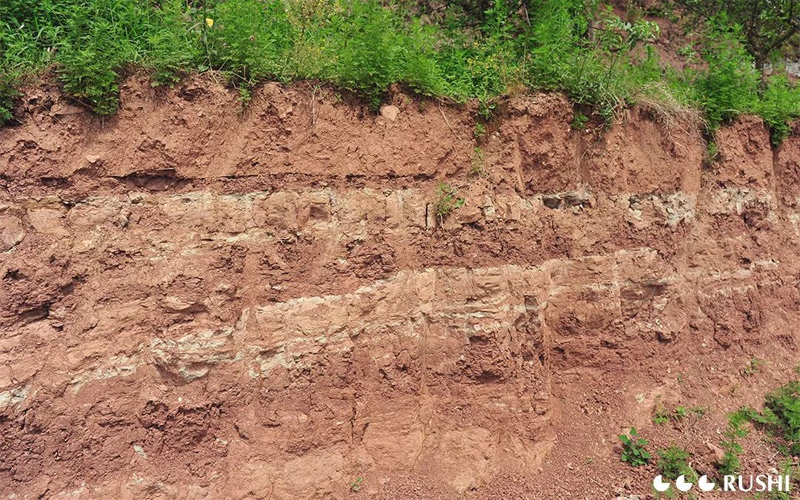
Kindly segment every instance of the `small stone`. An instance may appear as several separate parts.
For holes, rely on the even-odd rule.
[[[102,158],[98,155],[88,155],[87,154],[86,159],[90,164],[94,164],[101,160]]]
[[[58,104],[53,105],[49,112],[50,116],[64,116],[75,115],[84,113],[85,110],[82,108],[74,105],[61,103],[56,103]]]
[[[391,122],[395,121],[400,112],[399,108],[393,105],[388,105],[380,107],[380,114],[385,118]]]
[[[9,250],[21,242],[25,236],[25,232],[23,228],[22,222],[19,218],[12,216],[0,216],[0,252],[4,252]]]
[[[708,448],[711,453],[711,457],[713,458],[714,463],[719,464],[723,463],[725,456],[725,452],[720,447],[715,445],[711,443],[706,443]]]

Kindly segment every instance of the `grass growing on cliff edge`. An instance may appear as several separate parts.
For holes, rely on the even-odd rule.
[[[150,69],[154,85],[175,84],[184,73],[218,70],[245,94],[259,81],[309,79],[324,81],[357,92],[377,106],[390,85],[398,82],[421,94],[459,100],[478,98],[483,116],[491,114],[495,97],[524,88],[563,91],[575,102],[591,107],[608,119],[632,103],[641,102],[666,116],[701,110],[711,130],[740,113],[751,112],[764,116],[777,142],[788,134],[788,120],[800,115],[800,92],[784,77],[762,81],[739,28],[720,13],[700,24],[702,63],[678,70],[661,60],[653,46],[659,35],[658,24],[631,10],[625,20],[596,0],[464,0],[435,5],[422,0],[153,0],[5,0],[0,3],[0,121],[9,121],[15,89],[27,78],[52,68],[68,93],[100,114],[113,114],[119,105],[118,82],[130,66]]]

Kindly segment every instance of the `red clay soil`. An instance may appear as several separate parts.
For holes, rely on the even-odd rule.
[[[18,109],[22,125],[0,129],[0,498],[113,499],[561,499],[650,498],[655,465],[635,469],[620,461],[617,435],[635,425],[654,451],[674,443],[692,452],[692,466],[711,475],[727,413],[743,405],[759,405],[765,393],[797,375],[800,311],[800,132],[773,151],[763,122],[746,116],[718,132],[718,161],[705,165],[705,144],[698,131],[666,128],[641,108],[609,130],[574,131],[572,106],[560,95],[515,96],[502,103],[478,145],[473,110],[392,93],[393,108],[378,116],[356,101],[310,85],[263,85],[244,111],[231,93],[206,79],[193,77],[169,91],[151,89],[145,78],[133,77],[123,84],[120,114],[101,121],[48,87],[30,89]],[[743,443],[743,471],[768,474],[783,458],[755,431]],[[455,188],[465,204],[444,217],[436,214],[440,182]],[[678,406],[707,408],[704,414],[656,426],[653,413]],[[701,498],[746,498],[735,493],[715,493]]]

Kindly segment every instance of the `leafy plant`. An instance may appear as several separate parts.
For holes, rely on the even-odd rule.
[[[638,433],[635,428],[631,427],[628,435],[623,434],[619,436],[623,449],[621,456],[621,460],[634,467],[638,467],[648,464],[651,458],[651,454],[645,450],[649,443],[643,438],[639,437]]]
[[[677,406],[671,411],[668,410],[659,402],[656,407],[652,420],[655,424],[660,425],[668,422],[671,420],[677,422],[681,421],[691,416],[701,417],[705,414],[706,408],[702,406],[695,406],[691,407],[681,406]]]
[[[475,123],[474,134],[475,138],[480,141],[485,135],[486,133],[486,129],[484,124],[478,121]]]
[[[441,222],[446,217],[450,215],[455,210],[463,206],[465,202],[465,198],[457,196],[457,189],[445,183],[441,183],[438,187],[437,191],[438,197],[434,205],[434,212]]]
[[[720,443],[724,452],[722,460],[717,464],[717,469],[721,475],[728,475],[737,473],[742,465],[739,457],[743,450],[738,440],[748,435],[748,431],[745,425],[750,419],[749,411],[745,409],[741,409],[728,415],[728,423],[723,434],[723,438]]]
[[[778,74],[769,78],[761,99],[755,104],[754,109],[764,120],[770,129],[771,141],[776,147],[788,136],[791,130],[789,121],[800,116],[800,91],[788,78],[786,74]]]
[[[800,455],[800,381],[793,381],[768,394],[765,399],[765,408],[766,420],[761,424],[772,428],[788,443],[790,452],[794,455]]]
[[[579,112],[575,114],[571,123],[571,127],[573,130],[584,131],[589,120],[589,116]]]
[[[726,0],[722,1],[694,0],[679,0],[678,2],[697,14],[701,18],[709,19],[722,14],[729,16],[732,22],[741,26],[748,50],[754,56],[756,67],[760,70],[775,52],[790,40],[800,29],[800,22],[797,17],[800,12],[800,0],[778,0],[769,2],[768,8],[759,0]]]
[[[700,53],[707,65],[707,70],[697,74],[695,86],[698,99],[705,112],[709,128],[713,131],[722,123],[752,108],[758,93],[759,73],[754,69],[752,56],[745,50],[741,40],[741,30],[731,23],[723,16],[712,20],[705,37],[705,43]]]
[[[458,0],[434,9],[423,2],[364,0],[158,0],[143,2],[135,0],[5,0],[0,3],[0,122],[10,120],[16,89],[31,76],[53,68],[67,93],[104,115],[114,113],[119,105],[119,82],[131,69],[144,68],[150,72],[153,85],[174,85],[185,73],[217,70],[235,90],[248,89],[265,80],[287,81],[305,79],[327,82],[362,95],[376,109],[392,84],[400,84],[420,94],[462,101],[471,97],[478,102],[478,116],[487,121],[496,111],[501,96],[524,88],[564,92],[581,110],[571,125],[579,131],[594,113],[611,123],[625,107],[637,102],[672,124],[674,116],[699,117],[701,110],[710,132],[741,113],[756,113],[765,119],[776,145],[790,133],[790,121],[800,116],[800,90],[779,72],[763,81],[757,68],[768,54],[763,51],[795,33],[797,20],[776,15],[796,13],[793,0],[781,0],[742,23],[743,6],[757,4],[756,0],[713,2],[685,0],[681,3],[704,11],[695,27],[701,36],[679,52],[685,57],[702,62],[681,70],[660,59],[653,45],[660,32],[631,2],[626,19],[593,0],[551,0],[512,2],[505,0]],[[483,122],[475,127],[475,137],[480,141],[486,132]]]
[[[674,444],[665,449],[658,450],[657,454],[659,458],[657,466],[663,476],[671,480],[676,480],[679,476],[684,475],[691,480],[693,478],[697,478],[697,474],[692,468],[689,463],[690,453]]]

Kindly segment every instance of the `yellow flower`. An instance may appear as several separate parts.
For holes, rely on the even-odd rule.
[[[205,20],[206,24],[209,28],[213,27],[214,21],[212,18],[206,18]]]

